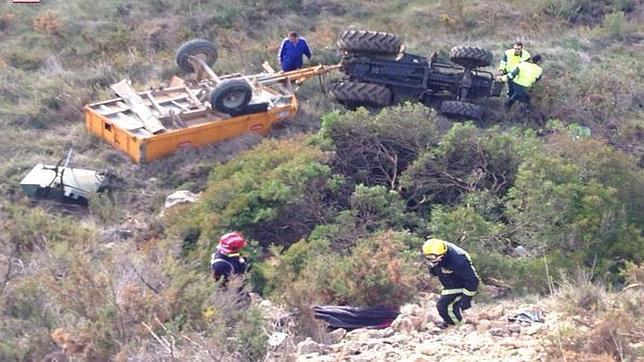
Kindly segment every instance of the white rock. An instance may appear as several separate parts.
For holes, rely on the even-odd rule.
[[[300,342],[297,346],[298,355],[302,355],[314,353],[318,353],[322,350],[321,349],[317,342],[313,341],[309,336],[305,341]]]
[[[426,341],[416,346],[416,352],[426,355],[430,356],[435,354],[439,351],[444,347],[440,343],[432,341]]]
[[[428,357],[421,354],[412,354],[412,355],[402,360],[404,362],[431,362],[432,360]]]
[[[318,361],[318,359],[320,356],[316,353],[311,353],[313,354],[301,355],[297,356],[296,362],[314,361]]]
[[[477,330],[480,332],[485,332],[489,330],[491,326],[491,322],[490,321],[486,319],[483,319],[478,321]]]
[[[503,329],[507,326],[507,322],[495,320],[492,320],[490,326],[492,328],[498,328]]]
[[[364,334],[366,333],[368,337],[368,330],[363,328],[358,328],[360,329],[355,329],[351,331],[350,331],[346,334],[345,339],[350,340],[357,340],[363,338]]]
[[[288,336],[288,334],[281,332],[273,332],[269,337],[267,341],[268,345],[272,347],[277,347],[281,345]]]
[[[419,315],[423,314],[423,310],[422,309],[419,305],[410,303],[411,304],[406,304],[401,307],[400,310],[400,314],[409,316],[410,315]]]
[[[485,310],[479,314],[478,319],[482,319],[495,320],[501,318],[504,314],[504,309],[503,305],[498,305],[496,306]]]
[[[392,327],[388,327],[388,328],[377,330],[377,335],[376,333],[375,337],[380,338],[386,338],[390,337],[395,334],[395,332]]]
[[[505,347],[515,349],[523,347],[522,343],[521,343],[514,338],[506,338],[500,342],[500,345]]]
[[[521,325],[517,323],[508,324],[506,328],[508,332],[513,333],[520,333],[521,329]]]
[[[335,344],[339,342],[344,338],[347,333],[347,331],[346,330],[342,328],[338,328],[328,334],[330,343]]]
[[[355,341],[348,343],[343,346],[342,352],[349,355],[352,355],[356,353],[361,352],[361,344],[358,342]]]
[[[414,327],[413,323],[410,319],[410,318],[406,316],[401,314],[394,321],[391,325],[391,328],[395,331],[401,333],[408,333],[414,329]]]
[[[474,331],[475,329],[475,327],[473,325],[469,324],[463,324],[459,326],[458,325],[459,332],[463,333],[467,333],[466,334]]]
[[[541,323],[533,323],[533,324],[529,326],[522,329],[521,332],[522,333],[526,335],[530,335],[530,336],[538,333],[542,331],[543,327],[543,324]]]
[[[422,330],[424,326],[427,321],[427,316],[425,315],[413,315],[409,317],[409,318],[412,323],[412,326],[414,330]]]
[[[495,336],[499,336],[499,337],[504,335],[505,333],[505,331],[501,328],[492,328],[488,330],[489,334]]]
[[[178,204],[185,203],[192,203],[198,201],[199,196],[187,190],[178,190],[167,197],[164,205],[164,209],[170,208]]]
[[[526,248],[520,245],[516,247],[513,252],[514,256],[519,256],[517,257],[525,256],[529,253],[528,252]]]

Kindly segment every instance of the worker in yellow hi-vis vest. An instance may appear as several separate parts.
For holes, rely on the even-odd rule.
[[[526,111],[530,109],[531,100],[528,91],[541,77],[543,70],[537,63],[540,62],[541,58],[540,54],[535,54],[530,60],[519,63],[514,70],[506,75],[496,78],[501,81],[508,81],[513,89],[513,93],[505,103],[504,105],[506,110],[509,110],[516,101],[524,103]]]
[[[500,75],[504,75],[509,73],[513,71],[519,63],[529,60],[531,56],[529,52],[523,48],[523,42],[515,42],[512,49],[509,49],[504,52],[503,56],[499,65],[499,71]]]
[[[529,60],[531,57],[530,53],[524,49],[523,42],[518,41],[513,44],[513,48],[509,49],[504,52],[499,65],[499,76],[505,75],[510,73],[516,68],[519,63]],[[508,98],[512,97],[514,91],[513,87],[513,83],[508,83],[508,90],[507,94]]]
[[[461,311],[471,308],[471,299],[476,294],[479,283],[479,279],[469,257],[468,253],[454,244],[435,238],[430,238],[423,244],[422,251],[428,265],[430,274],[438,277],[443,287],[441,292],[441,296],[436,305],[443,322],[437,325],[441,328],[446,328],[452,325],[457,325],[463,322]]]

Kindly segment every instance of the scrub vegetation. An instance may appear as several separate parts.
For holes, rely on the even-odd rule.
[[[454,242],[468,250],[484,282],[510,285],[512,296],[553,294],[570,307],[564,313],[597,313],[602,323],[582,336],[573,333],[560,336],[557,348],[588,357],[593,355],[636,360],[644,351],[628,347],[632,336],[641,336],[642,309],[634,304],[613,308],[603,292],[628,287],[641,293],[644,252],[644,101],[643,74],[644,4],[638,0],[359,1],[275,0],[98,1],[54,0],[38,5],[0,3],[0,335],[0,360],[62,360],[66,358],[105,360],[205,359],[262,360],[270,328],[256,308],[248,309],[232,287],[217,290],[208,270],[210,254],[220,234],[236,229],[251,239],[252,276],[245,288],[299,310],[297,337],[315,336],[317,325],[310,319],[310,306],[318,304],[397,305],[413,300],[415,292],[436,289],[419,263],[418,248],[429,234]],[[252,134],[198,149],[188,149],[147,165],[133,165],[127,158],[84,130],[82,109],[85,104],[113,97],[108,85],[128,77],[138,89],[159,86],[179,71],[174,63],[174,52],[182,42],[197,37],[214,40],[218,47],[217,73],[258,72],[264,59],[274,63],[280,42],[289,29],[306,36],[314,54],[312,63],[336,63],[335,37],[347,26],[398,33],[411,53],[426,54],[436,49],[442,57],[453,46],[465,44],[493,49],[496,64],[502,52],[519,39],[532,54],[543,54],[544,75],[533,91],[533,113],[503,112],[501,100],[494,100],[484,122],[453,122],[422,105],[406,103],[382,110],[345,110],[326,97],[314,80],[304,85],[299,94],[301,108],[298,117],[277,127],[266,140]],[[19,192],[19,181],[37,162],[56,163],[70,146],[75,149],[72,165],[93,169],[111,169],[119,176],[121,188],[108,197],[96,197],[85,212],[30,201]],[[164,197],[179,188],[201,193],[199,202],[162,211]]]

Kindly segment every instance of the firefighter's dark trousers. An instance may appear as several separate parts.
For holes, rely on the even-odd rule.
[[[449,295],[442,295],[439,299],[436,306],[439,314],[445,322],[451,325],[456,325],[461,323],[463,319],[461,313],[461,307],[460,303],[462,298],[462,294],[451,294]]]

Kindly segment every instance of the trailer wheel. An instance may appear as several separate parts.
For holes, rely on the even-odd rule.
[[[451,61],[464,67],[481,67],[488,66],[492,63],[493,57],[492,53],[488,50],[476,47],[466,46],[458,46],[451,49],[450,56]]]
[[[212,108],[218,111],[229,114],[238,114],[243,113],[243,109],[248,105],[252,97],[252,90],[249,84],[245,81],[241,79],[232,79],[228,80],[225,80],[218,84],[212,91],[210,96],[210,100]]]
[[[388,87],[376,84],[347,81],[339,81],[331,84],[327,92],[340,103],[349,106],[359,106],[361,105],[383,107],[391,105],[393,99],[391,90]]]
[[[178,48],[176,55],[176,61],[179,68],[187,72],[193,72],[195,71],[189,60],[190,56],[198,57],[205,61],[211,67],[217,59],[217,49],[213,43],[204,39],[194,39],[185,43]]]
[[[399,53],[402,44],[401,40],[397,35],[389,33],[360,30],[345,30],[339,37],[337,41],[337,45],[340,50],[351,52],[359,52],[379,54],[395,54]]]
[[[483,113],[483,107],[472,103],[457,101],[444,101],[441,105],[440,109],[442,113],[451,118],[462,118],[473,119],[479,121],[482,119]]]

